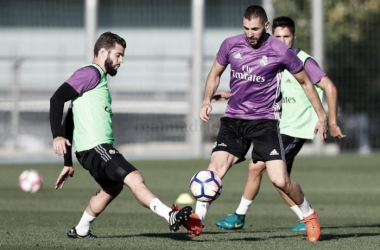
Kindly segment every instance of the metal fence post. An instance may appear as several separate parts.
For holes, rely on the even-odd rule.
[[[312,18],[312,34],[311,49],[313,57],[316,59],[320,67],[323,69],[324,63],[324,6],[324,0],[312,0],[311,6]],[[318,135],[314,137],[313,144],[314,149],[316,154],[322,154],[324,150],[322,146],[320,141],[320,137]]]
[[[202,61],[203,57],[203,39],[204,17],[204,10],[205,0],[192,0],[192,47],[192,69],[190,91],[189,90],[190,95],[189,116],[188,120],[187,133],[188,141],[190,141],[191,147],[191,153],[192,157],[197,158],[201,157],[203,152],[202,127],[202,122],[199,118],[199,110],[202,100],[202,91],[201,86],[203,85],[202,78],[202,71],[203,65]]]
[[[92,61],[94,56],[93,51],[94,45],[96,41],[97,33],[97,16],[98,4],[98,0],[86,0],[85,3],[85,22],[86,44],[86,54],[87,62],[91,62]]]
[[[18,81],[19,69],[22,63],[23,59],[20,58],[15,61],[13,66],[12,69],[12,79],[11,83],[12,87],[12,96],[13,108],[11,112],[11,138],[10,149],[13,151],[17,149],[17,143],[19,132],[19,110],[20,92],[19,85]]]

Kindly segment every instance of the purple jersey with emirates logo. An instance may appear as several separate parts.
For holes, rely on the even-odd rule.
[[[230,64],[231,69],[230,76],[230,82],[231,96],[228,102],[225,114],[226,117],[249,120],[266,119],[272,119],[279,120],[281,116],[281,98],[280,83],[283,70],[286,69],[292,73],[298,73],[303,67],[303,63],[291,49],[278,39],[269,35],[268,39],[257,49],[252,48],[246,38],[245,34],[241,34],[224,40],[217,54],[217,62],[224,67]]]

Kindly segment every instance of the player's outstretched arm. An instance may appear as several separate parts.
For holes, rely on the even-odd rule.
[[[324,76],[320,81],[321,82],[317,83],[319,87],[320,87],[324,90],[326,97],[328,108],[328,121],[330,133],[331,136],[335,138],[342,139],[347,136],[342,133],[337,121],[337,97],[338,95],[336,87],[332,81],[328,76]]]
[[[326,114],[323,107],[316,90],[313,84],[307,75],[304,69],[301,71],[293,75],[301,85],[306,95],[310,101],[314,108],[316,112],[319,119],[315,127],[314,133],[315,133],[319,132],[321,143],[324,144],[324,142],[327,138],[327,119]]]
[[[66,182],[69,177],[73,177],[75,171],[73,167],[71,166],[64,166],[57,180],[55,185],[55,189],[59,189],[58,188],[62,189]]]
[[[200,110],[199,116],[202,120],[207,122],[210,119],[209,114],[212,110],[212,106],[211,105],[212,98],[218,87],[220,82],[220,78],[226,67],[221,65],[215,60],[213,65],[209,73],[206,81],[204,97],[201,109]]]

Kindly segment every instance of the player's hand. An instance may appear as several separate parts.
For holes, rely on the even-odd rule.
[[[71,143],[66,138],[62,137],[57,137],[53,139],[53,147],[54,151],[57,155],[62,156],[67,153],[66,146],[66,145],[71,146]]]
[[[340,128],[337,124],[334,124],[329,126],[330,134],[331,136],[335,138],[342,139],[346,137],[346,135],[343,135]]]
[[[214,94],[211,101],[213,102],[220,101],[224,101],[229,99],[231,95],[231,93],[229,92],[218,92]]]
[[[319,120],[316,125],[314,130],[314,134],[319,133],[321,141],[322,146],[323,145],[327,138],[327,120],[325,119],[321,120]]]
[[[66,182],[69,177],[73,177],[74,173],[74,168],[71,166],[64,166],[57,180],[55,185],[55,189],[59,189],[58,188],[62,189]]]
[[[199,116],[200,118],[201,119],[206,122],[210,120],[210,117],[208,116],[211,111],[212,111],[212,107],[210,103],[206,103],[208,104],[203,104],[200,110]]]

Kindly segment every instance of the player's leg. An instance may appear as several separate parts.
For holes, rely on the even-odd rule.
[[[266,171],[266,167],[264,163],[262,162],[253,163],[252,159],[249,164],[248,174],[247,181],[242,198],[245,198],[246,200],[253,201],[257,195],[259,191],[261,183],[262,174]],[[245,206],[245,204],[241,204],[236,211],[239,214],[245,214],[249,208],[249,206]]]
[[[254,145],[252,153],[252,158],[254,162],[259,161],[264,161],[266,164],[267,173],[269,178],[274,185],[288,195],[293,202],[298,205],[305,220],[303,220],[306,224],[308,239],[310,241],[317,241],[320,236],[320,228],[318,218],[316,213],[310,206],[305,198],[301,188],[298,183],[291,179],[288,175],[285,160],[285,154],[283,146],[282,138],[279,131],[278,124],[276,121],[261,120],[251,122],[256,125],[254,130],[250,131],[250,139],[251,137]]]
[[[222,117],[220,120],[220,127],[212,153],[211,157],[210,162],[207,169],[213,171],[221,178],[225,177],[224,176],[231,167],[234,164],[245,160],[245,156],[250,146],[250,140],[243,139],[241,134],[242,130],[242,126],[244,126],[244,120],[228,118],[229,117]],[[200,218],[203,225],[203,222],[206,216],[210,203],[197,201],[195,212]]]
[[[279,193],[285,202],[294,213],[295,213],[298,218],[297,224],[289,230],[294,231],[306,231],[306,228],[304,223],[300,223],[303,219],[302,211],[300,210],[299,206],[294,203],[289,197],[288,195],[278,188],[276,188]]]
[[[220,128],[214,146],[209,164],[207,170],[213,171],[221,178],[223,178],[232,165],[245,160],[245,156],[250,146],[250,141],[242,139],[240,125],[242,120],[223,117],[221,120]],[[208,210],[210,206],[210,202],[203,202],[197,201],[195,210],[195,214],[200,218],[191,225],[184,225],[194,237],[194,232],[196,232],[195,236],[200,235],[202,230],[204,221]]]
[[[262,175],[265,171],[265,164],[262,162],[253,163],[251,159],[249,164],[247,181],[245,187],[244,192],[239,205],[236,211],[232,214],[225,218],[221,220],[216,221],[216,225],[224,229],[240,229],[244,228],[245,216],[248,210],[259,191],[261,180]]]
[[[92,163],[88,166],[82,164],[85,168],[89,170],[91,174],[103,188],[104,191],[109,182],[123,186],[124,185],[129,187],[136,198],[142,206],[149,208],[154,212],[162,217],[169,223],[169,227],[171,231],[176,231],[180,228],[181,221],[186,219],[191,214],[192,208],[187,206],[180,211],[174,211],[162,203],[146,186],[143,178],[138,170],[131,164],[110,144],[102,144],[97,146],[92,150],[90,150],[90,154],[84,155],[80,154],[78,160],[84,158]],[[104,202],[107,204],[113,200],[111,198],[108,202]]]
[[[104,210],[111,202],[115,198],[119,195],[123,188],[123,184],[116,184],[112,182],[106,181],[100,181],[102,186],[106,187],[103,188],[94,194],[91,198],[88,205],[83,214],[78,224],[70,230],[67,235],[71,238],[95,238],[96,236],[91,234],[90,228],[92,224],[95,220]]]
[[[135,170],[127,175],[124,180],[125,185],[129,187],[135,197],[139,202],[142,206],[150,209],[157,214],[162,217],[168,222],[170,231],[174,232],[178,230],[182,222],[183,221],[188,219],[192,212],[192,209],[189,205],[179,210],[170,208],[161,202],[146,186],[143,178],[139,171]]]
[[[91,225],[97,217],[107,206],[114,198],[116,198],[123,188],[123,184],[111,180],[103,177],[100,173],[104,173],[104,167],[106,163],[102,157],[102,154],[97,151],[95,147],[93,149],[82,151],[77,153],[76,156],[79,162],[91,175],[98,183],[102,188],[92,196],[78,224],[74,227],[68,231],[67,236],[71,238],[95,238],[96,236],[92,235],[90,229]]]
[[[292,169],[293,163],[296,156],[300,151],[306,140],[304,139],[297,138],[282,134],[283,135],[281,135],[285,151],[286,162],[288,175],[290,176]],[[303,220],[303,218],[302,213],[300,209],[284,192],[279,189],[277,189],[284,200],[293,212],[295,213],[299,220],[298,219],[297,225],[291,228],[291,231],[306,231],[306,229],[305,225],[306,224],[299,222]]]
[[[223,178],[232,165],[238,161],[237,157],[225,151],[217,151],[212,153],[210,162],[207,169],[208,170],[214,171],[220,178]],[[202,223],[202,225],[204,221],[208,210],[210,206],[211,202],[205,202],[197,201],[196,203],[196,207],[195,212],[199,217]]]
[[[270,180],[274,185],[274,186],[282,191],[289,196],[292,201],[299,206],[303,203],[304,199],[304,195],[301,188],[298,183],[291,179],[288,175],[285,162],[281,160],[274,160],[270,161],[266,162],[268,176]],[[311,214],[313,211],[307,211]]]
[[[284,192],[300,209],[302,213],[303,218],[302,222],[306,223],[307,236],[309,241],[314,242],[319,240],[321,232],[318,218],[316,210],[313,210],[304,196],[303,192],[299,184],[288,176],[286,169],[285,162],[279,160],[275,160],[266,162],[267,170],[269,178],[275,186]]]
[[[102,154],[102,158],[105,162],[104,172],[106,177],[111,180],[125,185],[129,187],[135,197],[142,206],[150,209],[157,214],[165,219],[169,224],[170,231],[178,231],[182,221],[187,219],[192,212],[192,208],[188,206],[178,211],[172,209],[165,205],[149,190],[145,184],[144,179],[140,172],[131,164],[114,148],[109,144],[100,144]]]

